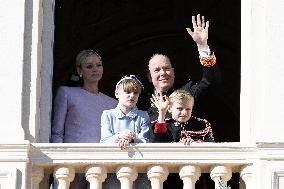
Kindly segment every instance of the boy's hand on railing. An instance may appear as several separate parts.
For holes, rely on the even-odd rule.
[[[192,138],[188,137],[182,137],[180,140],[180,142],[184,144],[185,145],[190,145],[194,140]]]

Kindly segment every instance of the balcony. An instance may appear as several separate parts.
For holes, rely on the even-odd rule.
[[[90,183],[90,189],[100,189],[102,184],[106,178],[108,173],[115,173],[123,189],[131,189],[133,181],[136,179],[138,173],[147,173],[147,176],[151,183],[153,189],[162,189],[162,182],[166,180],[169,173],[179,173],[180,178],[183,180],[184,188],[195,189],[195,183],[199,178],[202,173],[210,173],[210,177],[215,183],[215,188],[221,188],[219,182],[221,178],[225,183],[231,179],[232,173],[239,173],[241,182],[240,188],[252,189],[256,187],[252,185],[253,181],[252,176],[254,172],[253,166],[260,158],[263,155],[256,146],[243,145],[239,143],[195,143],[188,146],[177,143],[162,143],[134,144],[125,150],[121,150],[114,144],[90,144],[66,143],[60,144],[38,143],[34,143],[30,145],[29,154],[29,160],[32,166],[31,184],[33,189],[44,188],[48,188],[47,184],[49,176],[48,175],[53,173],[55,178],[58,180],[60,189],[68,189],[70,183],[73,179],[75,173],[85,173],[87,179]]]

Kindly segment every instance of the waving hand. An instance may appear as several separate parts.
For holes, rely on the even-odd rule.
[[[198,17],[192,16],[192,24],[193,30],[190,28],[186,28],[187,32],[191,35],[192,38],[196,43],[198,47],[198,49],[208,49],[208,43],[207,45],[208,35],[209,21],[205,22],[205,17],[203,16],[201,17],[199,13],[197,16]]]

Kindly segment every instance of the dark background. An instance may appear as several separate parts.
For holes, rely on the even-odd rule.
[[[113,97],[116,82],[124,75],[135,74],[143,83],[147,91],[151,86],[146,77],[148,59],[155,53],[164,53],[169,56],[175,69],[177,83],[182,83],[190,78],[196,82],[200,80],[202,72],[198,57],[197,47],[185,29],[187,27],[192,27],[191,16],[199,13],[205,16],[205,19],[210,21],[208,44],[215,54],[222,74],[222,85],[218,88],[211,89],[200,105],[203,111],[200,117],[206,118],[212,123],[216,142],[227,141],[239,141],[240,124],[239,120],[240,92],[240,57],[241,5],[239,0],[200,0],[196,1],[184,0],[56,0],[55,9],[55,33],[54,56],[53,94],[55,95],[58,86],[63,85],[73,86],[77,83],[69,79],[76,73],[75,64],[76,53],[84,49],[92,49],[96,51],[103,57],[104,75],[100,83],[100,90],[106,94]]]

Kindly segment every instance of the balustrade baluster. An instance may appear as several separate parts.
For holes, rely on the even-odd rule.
[[[197,180],[198,180],[201,175],[201,171],[199,167],[197,166],[190,165],[186,165],[186,166],[181,167],[179,171],[180,178],[183,180],[183,189],[195,189],[195,184]]]
[[[70,183],[71,182],[72,182],[75,176],[75,169],[74,171],[73,167],[63,166],[59,166],[55,168],[54,173],[54,177],[58,182],[58,189],[69,189]]]
[[[245,183],[246,187],[246,189],[253,189],[256,187],[253,187],[253,166],[251,165],[247,166],[245,166],[242,170],[240,174],[240,176]]]
[[[120,180],[121,185],[121,189],[131,189],[132,187],[133,181],[135,181],[137,179],[138,173],[135,167],[126,165],[123,165],[118,167],[116,173],[117,171],[117,176],[118,180]]]
[[[215,166],[211,168],[211,172],[210,175],[211,179],[215,182],[215,189],[221,189],[219,182],[221,178],[226,186],[227,185],[227,181],[232,177],[232,172],[231,168],[226,166],[220,165],[216,166]]]
[[[163,183],[167,178],[169,174],[169,171],[167,167],[165,166],[151,166],[153,167],[149,167],[147,173],[148,177],[151,182],[152,189],[163,189]]]
[[[105,180],[107,176],[107,171],[105,167],[97,165],[91,165],[87,167],[85,173],[86,171],[86,179],[90,184],[90,189],[100,189],[102,188],[102,184]]]

